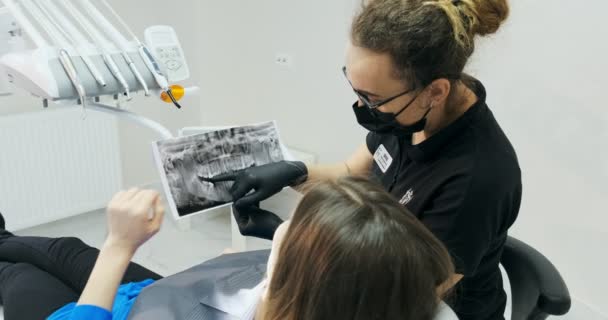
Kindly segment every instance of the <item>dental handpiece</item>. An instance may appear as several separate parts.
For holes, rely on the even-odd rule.
[[[86,55],[81,53],[81,57],[89,70],[98,84],[103,87],[104,87],[108,86],[104,78],[100,72],[92,61],[89,56]]]
[[[141,57],[145,63],[149,70],[153,75],[157,83],[161,89],[165,92],[169,90],[169,85],[167,79],[162,72],[156,60],[149,50],[144,44],[140,44],[138,50]]]
[[[67,74],[78,95],[79,95],[80,101],[84,109],[86,109],[86,91],[81,81],[73,64],[71,57],[65,49],[61,49],[59,52],[59,59]]]
[[[167,95],[178,109],[182,108],[173,94],[167,79],[161,70],[156,60],[149,50],[144,44],[140,44],[139,49],[140,56],[141,56],[149,70],[151,71],[156,81],[159,86]]]
[[[146,83],[138,69],[137,69],[135,64],[127,52],[123,52],[122,55],[129,66],[132,72],[142,87],[144,91],[146,96],[150,95],[149,89]]]
[[[110,70],[113,75],[118,81],[121,85],[122,86],[128,101],[130,101],[132,98],[130,94],[130,89],[128,84],[126,80],[118,68],[112,57],[107,53],[102,54],[104,61]]]

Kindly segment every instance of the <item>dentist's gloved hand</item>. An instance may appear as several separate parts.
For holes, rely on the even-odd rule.
[[[308,170],[306,166],[303,162],[295,161],[282,161],[278,162],[245,169],[216,176],[205,180],[213,183],[225,181],[235,181],[230,190],[235,206],[242,207],[247,207],[258,203],[278,193],[285,187],[298,185],[306,180],[308,175]],[[250,194],[251,190],[255,191]]]
[[[240,233],[245,236],[250,236],[269,240],[273,240],[275,232],[279,226],[283,223],[283,220],[273,213],[262,209],[257,205],[245,206],[239,206],[233,205],[233,212],[239,228]]]

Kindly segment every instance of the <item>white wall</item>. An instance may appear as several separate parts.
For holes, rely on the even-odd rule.
[[[608,5],[605,0],[568,1],[564,0],[512,0],[512,18],[497,36],[481,43],[469,70],[486,84],[489,94],[489,103],[518,152],[524,176],[524,198],[520,217],[512,233],[545,253],[559,267],[577,301],[569,318],[586,319],[605,319],[608,312],[608,278],[605,274],[608,264],[605,247],[608,243],[608,218],[602,201],[608,194],[608,115],[604,97],[607,87],[608,26],[603,22]],[[203,122],[210,124],[251,122],[277,118],[286,144],[319,154],[321,161],[335,161],[345,158],[363,139],[364,133],[358,126],[350,108],[354,98],[340,72],[349,22],[356,0],[326,1],[265,0],[255,1],[201,1],[201,83],[206,92],[203,98]],[[277,66],[272,62],[277,52],[293,54],[295,66],[289,70]]]
[[[336,161],[344,158],[362,142],[365,135],[363,130],[353,124],[355,120],[350,107],[355,99],[351,91],[345,83],[341,72],[348,26],[352,12],[352,4],[346,1],[295,0],[253,1],[224,0],[219,1],[202,1],[202,55],[201,64],[202,86],[208,93],[203,98],[203,120],[206,124],[255,122],[276,119],[286,143],[306,151],[313,151],[320,156],[321,161]],[[290,70],[273,64],[276,52],[292,54],[295,62]]]
[[[538,248],[558,266],[576,299],[603,314],[608,316],[608,278],[604,276],[608,263],[605,247],[608,243],[608,220],[604,200],[608,194],[608,114],[604,96],[608,82],[605,74],[608,70],[608,27],[602,21],[608,9],[608,2],[601,0],[571,1],[521,0],[512,2],[513,14],[509,23],[496,38],[483,43],[470,69],[488,84],[490,103],[518,151],[524,175],[524,197],[520,217],[512,233]]]

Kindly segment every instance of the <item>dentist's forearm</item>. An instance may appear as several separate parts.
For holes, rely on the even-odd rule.
[[[340,163],[329,165],[320,165],[308,166],[308,181],[330,180],[334,180],[344,176],[368,176],[371,170],[373,162],[373,158],[366,144],[362,144],[357,149],[346,161]]]
[[[312,181],[334,180],[349,174],[349,170],[346,163],[341,163],[337,164],[321,165],[308,166],[308,177],[307,182]]]

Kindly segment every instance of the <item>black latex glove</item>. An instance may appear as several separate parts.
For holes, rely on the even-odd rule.
[[[250,168],[224,174],[214,177],[203,179],[213,183],[225,181],[235,181],[230,190],[235,206],[242,207],[247,207],[258,203],[278,193],[285,187],[299,184],[303,182],[307,179],[308,171],[306,166],[303,162],[295,161],[282,161],[278,162]],[[249,193],[253,190],[255,192]]]
[[[283,223],[283,220],[273,213],[262,209],[257,205],[247,206],[239,206],[233,205],[233,212],[239,228],[240,233],[245,236],[250,236],[269,240],[273,240],[276,229]]]

